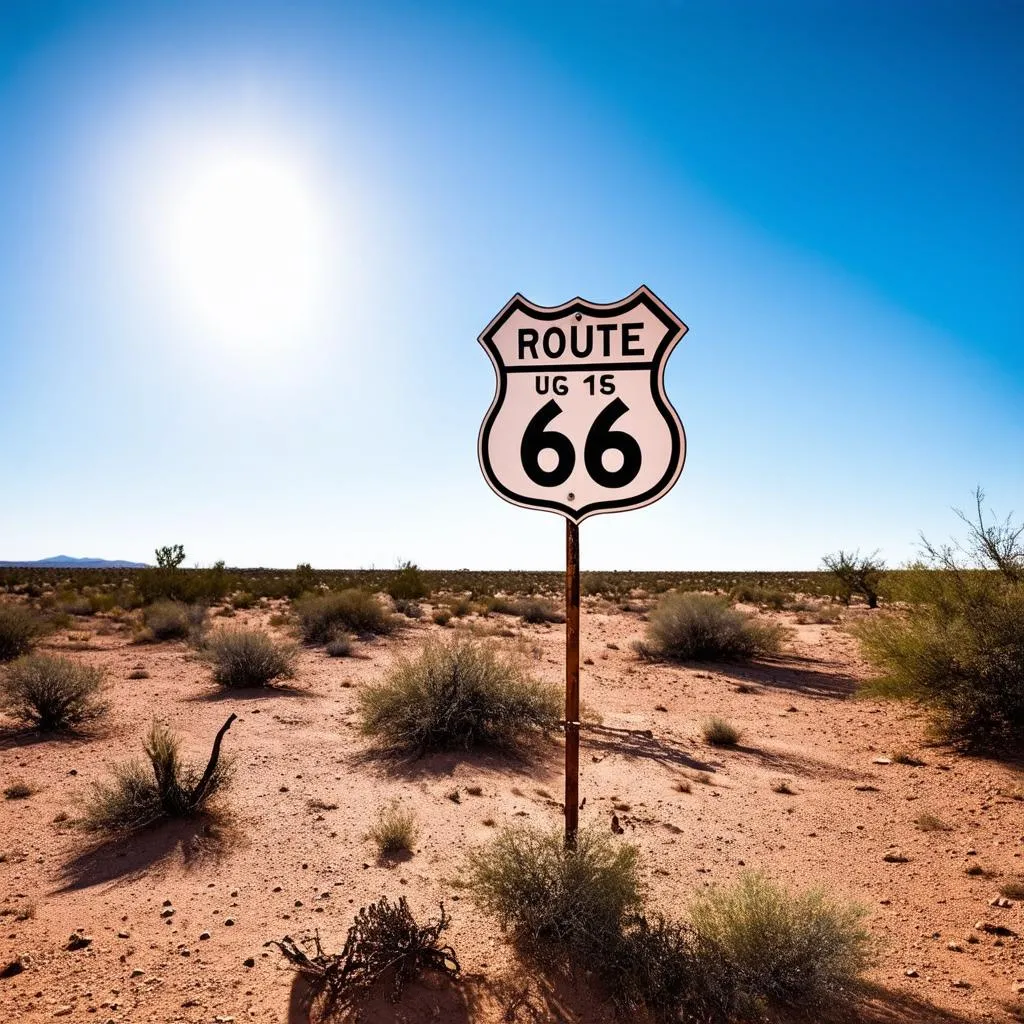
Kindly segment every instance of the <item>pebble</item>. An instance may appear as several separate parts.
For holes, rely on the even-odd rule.
[[[54,1017],[60,1017],[69,1016],[73,1012],[73,1008],[70,1006],[63,1006],[55,1010],[53,1014]]]
[[[161,918],[169,918],[175,914],[175,909],[170,906],[163,909],[160,914]]]
[[[950,983],[952,987],[960,989],[966,989],[971,987],[969,982],[964,979],[954,979]]]
[[[199,934],[199,940],[203,941],[211,939],[211,934],[209,931],[205,931]]]
[[[243,966],[249,968],[253,968],[255,965],[255,958],[250,957],[243,961]]]
[[[130,978],[134,978],[141,977],[145,972],[139,968],[134,968],[130,974]]]
[[[907,969],[905,972],[905,976],[909,978],[914,978],[919,977],[919,972],[914,969]]]
[[[224,925],[229,927],[235,925],[235,920],[229,917],[224,920]]]

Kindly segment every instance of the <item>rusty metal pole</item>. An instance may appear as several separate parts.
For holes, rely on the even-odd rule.
[[[575,849],[578,826],[579,794],[579,708],[580,686],[579,654],[580,632],[580,586],[579,525],[566,518],[566,686],[565,709],[565,846],[570,849]]]

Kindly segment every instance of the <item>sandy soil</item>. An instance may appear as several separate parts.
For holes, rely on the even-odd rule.
[[[498,825],[522,821],[555,825],[561,820],[562,744],[553,739],[532,762],[445,754],[398,766],[373,757],[357,726],[357,691],[380,677],[398,652],[412,652],[436,626],[422,619],[390,638],[356,645],[355,658],[329,659],[321,650],[302,650],[295,689],[222,694],[184,643],[138,646],[99,617],[43,645],[106,668],[112,709],[102,733],[88,739],[42,741],[8,732],[0,743],[0,785],[22,777],[38,790],[30,799],[0,802],[0,966],[26,955],[27,970],[0,981],[0,1020],[191,1021],[303,1021],[305,992],[267,940],[319,930],[327,946],[339,948],[356,908],[382,895],[407,895],[417,916],[431,916],[442,898],[455,920],[450,935],[467,976],[463,986],[420,985],[396,1008],[379,999],[364,1015],[378,1021],[609,1020],[611,1015],[583,985],[532,978],[515,962],[499,932],[455,888],[462,851],[488,840]],[[603,726],[585,729],[581,759],[582,822],[609,829],[614,803],[627,839],[640,846],[651,899],[662,910],[682,914],[694,891],[758,867],[790,886],[817,885],[867,906],[869,927],[882,943],[874,993],[847,1019],[895,1022],[1010,1020],[1023,1009],[1024,943],[976,929],[984,921],[1024,934],[1023,907],[993,908],[1000,878],[1024,873],[1024,804],[1007,796],[1023,783],[1019,770],[925,745],[925,722],[906,708],[851,697],[864,670],[851,637],[836,625],[797,625],[785,658],[754,666],[669,667],[638,662],[629,645],[644,629],[640,617],[588,600],[583,619],[583,701],[603,715]],[[239,714],[224,743],[237,760],[237,778],[225,801],[232,821],[210,835],[194,824],[165,827],[134,838],[90,847],[71,824],[94,780],[104,779],[113,763],[140,754],[143,733],[154,714],[174,724],[191,755],[205,761],[214,734],[230,712]],[[414,856],[395,865],[380,864],[365,833],[378,808],[393,798],[417,810],[423,830]],[[475,623],[507,625],[539,675],[561,684],[563,630],[496,616]],[[709,714],[723,714],[745,729],[739,748],[719,751],[700,741],[700,721]],[[949,824],[949,831],[921,831],[914,823],[925,812]],[[253,610],[224,623],[267,622],[269,610]],[[925,763],[917,767],[889,761],[896,751],[909,751]],[[76,928],[93,939],[85,949],[66,949]],[[792,796],[772,790],[782,778],[791,782]],[[692,781],[689,794],[674,787],[684,777]],[[127,679],[141,665],[149,679]],[[882,859],[897,850],[905,862]],[[985,875],[965,873],[976,862]]]

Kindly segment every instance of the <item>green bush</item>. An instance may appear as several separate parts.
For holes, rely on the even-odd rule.
[[[693,905],[690,915],[691,925],[706,955],[721,964],[746,1002],[764,1001],[802,1007],[821,1006],[848,994],[872,960],[870,939],[862,924],[865,913],[861,908],[833,903],[818,889],[792,896],[759,873],[746,873],[730,888],[713,888]]]
[[[80,664],[70,658],[37,654],[26,656],[12,663],[0,683],[0,705],[13,717],[41,731],[47,732],[71,729],[103,714],[107,707],[99,698],[103,676],[101,669]]]
[[[731,607],[726,599],[714,595],[692,592],[675,592],[664,596],[650,615],[646,640],[637,644],[636,649],[641,656],[679,661],[744,660],[777,652],[786,633],[784,628],[776,624],[759,623],[754,617]]]
[[[302,637],[307,643],[322,644],[331,640],[339,632],[382,634],[390,632],[394,627],[393,619],[377,598],[371,594],[356,588],[320,595],[301,598],[294,602],[294,611],[298,618]]]
[[[778,589],[768,588],[752,583],[741,583],[733,587],[730,591],[730,599],[734,601],[766,607],[777,611],[782,610],[792,604],[794,600],[793,595]]]
[[[41,631],[41,624],[34,613],[23,605],[7,603],[0,603],[0,662],[9,661],[29,653],[37,636]]]
[[[865,688],[877,695],[917,701],[932,711],[939,734],[960,747],[997,753],[1024,752],[1024,585],[1014,584],[991,573],[955,574],[937,570],[920,570],[914,584],[907,584],[915,599],[910,611],[868,621],[857,629],[865,655],[882,673]]]
[[[204,768],[181,759],[179,738],[166,726],[154,721],[143,745],[150,771],[139,761],[131,761],[115,766],[111,783],[94,783],[83,821],[84,828],[91,831],[119,833],[137,830],[170,818],[188,818],[204,812],[213,797],[225,787],[232,777],[231,761],[221,756],[205,787],[201,785]]]
[[[429,640],[416,659],[401,658],[396,662],[381,685],[365,689],[360,694],[364,732],[384,739],[390,745],[419,752],[460,747],[512,745],[529,732],[554,730],[560,721],[561,697],[554,688],[529,678],[518,660],[501,654],[490,645],[460,638],[447,642]]]
[[[865,655],[881,672],[867,689],[879,695],[915,700],[932,711],[939,734],[963,748],[1013,756],[1024,751],[1024,547],[1021,543],[1024,528],[1009,521],[988,523],[983,508],[984,493],[976,491],[977,512],[975,520],[959,514],[969,531],[967,543],[936,548],[925,541],[928,562],[902,575],[901,595],[910,607],[906,612],[867,621],[858,629]]]
[[[525,947],[535,951],[561,952],[584,957],[602,955],[617,942],[628,916],[641,908],[641,888],[638,870],[638,851],[634,846],[614,841],[610,835],[586,829],[579,831],[575,849],[566,849],[562,829],[540,830],[513,827],[502,831],[491,844],[470,852],[464,880],[479,908],[490,914]]]
[[[429,589],[418,567],[413,562],[400,562],[396,574],[388,581],[387,592],[393,599],[417,600],[425,597],[429,593]]]
[[[294,646],[277,642],[265,632],[255,629],[222,630],[210,634],[204,649],[204,656],[212,663],[215,682],[227,688],[245,688],[266,686],[275,680],[293,677],[296,654]]]

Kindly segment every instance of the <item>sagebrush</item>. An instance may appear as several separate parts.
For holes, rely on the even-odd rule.
[[[9,661],[29,653],[35,640],[41,631],[41,625],[36,615],[29,609],[23,605],[4,602],[0,604],[0,662]]]
[[[227,688],[245,688],[266,686],[278,679],[288,679],[294,676],[296,653],[293,645],[276,641],[270,635],[258,629],[222,630],[212,633],[206,641],[204,656],[212,663],[214,681]]]
[[[326,644],[339,633],[372,634],[389,633],[395,626],[391,615],[374,595],[357,589],[349,589],[338,592],[305,597],[294,602],[294,609],[303,639],[310,644]]]
[[[100,668],[84,665],[70,658],[39,654],[25,656],[10,664],[0,681],[0,705],[10,715],[25,724],[44,732],[71,730],[102,715],[108,708],[100,696],[103,683],[103,672]]]
[[[665,595],[650,614],[646,640],[635,645],[640,656],[678,661],[744,660],[777,653],[787,630],[777,624],[767,623],[730,606],[727,599],[711,594],[684,592]]]
[[[529,734],[554,730],[560,721],[561,697],[555,689],[530,677],[519,659],[488,644],[460,637],[451,641],[429,640],[416,658],[398,658],[381,684],[360,691],[363,730],[392,746],[418,752],[461,747],[513,745]]]

